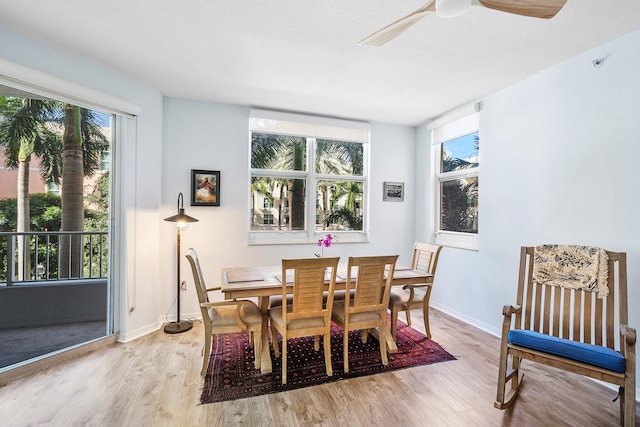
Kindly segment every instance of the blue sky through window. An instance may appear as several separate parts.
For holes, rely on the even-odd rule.
[[[475,137],[479,134],[476,132],[459,137],[443,143],[443,149],[445,153],[452,157],[461,159],[473,162],[477,162],[478,152],[476,148]]]

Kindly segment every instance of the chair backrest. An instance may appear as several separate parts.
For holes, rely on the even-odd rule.
[[[417,242],[414,245],[411,267],[416,270],[425,271],[435,276],[437,266],[440,253],[442,246],[425,243]]]
[[[367,311],[381,311],[386,312],[388,306],[390,291],[392,284],[393,276],[398,255],[390,256],[349,257],[347,275],[347,291],[345,294],[345,299],[351,299],[350,290],[355,289],[353,297],[353,305],[348,308],[351,313]],[[357,272],[355,278],[355,282],[352,282],[353,272],[357,267]]]
[[[288,319],[298,319],[330,316],[333,303],[333,294],[335,286],[336,275],[339,257],[328,258],[282,259],[282,301],[287,301],[287,286],[293,285],[293,297],[290,312],[287,312],[286,305],[282,305],[284,325]],[[328,284],[327,302],[325,307],[324,300],[324,293],[327,280]],[[287,270],[293,270],[292,274],[287,272]]]
[[[206,307],[202,307],[202,303],[209,302],[208,296],[204,280],[202,274],[197,254],[193,248],[189,248],[188,253],[186,256],[190,264],[192,271],[197,294],[200,305],[201,313],[204,319],[209,318],[209,314]]]
[[[534,280],[534,259],[535,247],[522,247],[521,252],[519,278],[516,304],[522,307],[522,311],[516,315],[514,328],[525,329],[575,341],[604,346],[624,352],[619,345],[619,340],[615,340],[615,335],[619,333],[619,324],[628,324],[626,253],[606,251],[608,258],[608,296],[599,299],[594,291],[541,284]]]

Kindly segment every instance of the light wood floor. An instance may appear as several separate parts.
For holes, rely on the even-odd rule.
[[[199,322],[190,332],[170,336],[159,331],[126,344],[115,344],[12,382],[0,388],[0,426],[236,426],[284,425],[289,426],[387,426],[618,426],[618,403],[612,403],[615,392],[588,379],[524,361],[525,377],[521,394],[513,407],[505,411],[494,409],[499,339],[433,309],[431,323],[433,338],[458,359],[456,360],[287,392],[228,402],[199,405],[202,326]],[[414,310],[414,327],[423,330],[422,320]]]

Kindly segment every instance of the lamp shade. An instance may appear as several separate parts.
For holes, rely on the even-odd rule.
[[[179,214],[175,215],[166,218],[163,220],[170,222],[182,222],[186,223],[191,222],[198,222],[199,220],[185,214],[184,209],[185,208],[179,208],[178,213]]]
[[[199,220],[185,214],[185,210],[183,206],[183,197],[182,193],[179,193],[178,200],[178,214],[165,218],[164,220],[169,222],[184,223],[195,222]]]
[[[440,17],[447,18],[453,18],[462,15],[469,8],[471,4],[471,0],[436,0],[436,12]]]

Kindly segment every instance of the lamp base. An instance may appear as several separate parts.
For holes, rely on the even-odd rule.
[[[185,332],[193,328],[193,324],[189,321],[181,321],[179,322],[171,322],[166,324],[164,328],[164,332],[170,334],[176,334]]]

